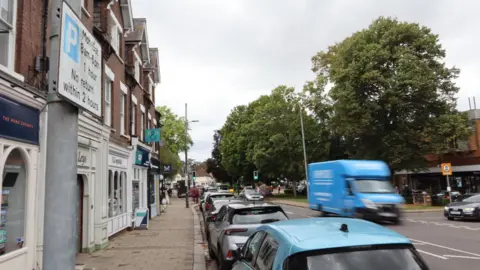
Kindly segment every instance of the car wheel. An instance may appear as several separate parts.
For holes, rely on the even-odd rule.
[[[448,220],[454,220],[454,218],[452,217],[447,217]]]
[[[402,225],[403,221],[402,219],[398,218],[397,218],[392,222],[396,225]]]

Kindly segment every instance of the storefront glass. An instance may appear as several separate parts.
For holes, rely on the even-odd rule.
[[[126,181],[126,173],[122,172],[109,170],[109,188],[108,192],[109,196],[109,217],[112,217],[120,215],[124,213],[124,209],[126,208],[124,204],[126,200],[125,201],[126,187],[125,183]]]
[[[13,150],[8,157],[6,161],[2,178],[1,195],[0,240],[0,255],[11,252],[24,246],[25,223],[26,177],[25,163],[21,154],[18,150]]]

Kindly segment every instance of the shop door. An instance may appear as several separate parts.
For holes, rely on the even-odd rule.
[[[81,253],[82,251],[83,228],[83,203],[84,191],[83,176],[81,175],[77,175],[77,195],[78,193],[77,203],[76,208],[77,206],[77,232],[76,237],[77,249],[77,253]]]

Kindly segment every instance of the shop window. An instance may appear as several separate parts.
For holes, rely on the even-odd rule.
[[[112,172],[110,169],[109,174],[109,217],[114,217],[122,214],[126,212],[125,205],[125,201],[126,187],[125,182],[126,176],[125,172],[117,172],[119,171]]]
[[[132,183],[132,206],[133,211],[138,208],[140,207],[140,194],[139,181],[135,181],[135,179]]]
[[[122,93],[121,96],[120,116],[120,133],[121,135],[125,135],[125,124],[126,120],[125,120],[126,102],[126,95]]]
[[[140,138],[143,142],[144,140],[144,126],[145,118],[145,114],[142,112],[140,115]]]
[[[14,54],[15,25],[14,21],[14,17],[16,5],[15,5],[13,0],[0,0],[0,32],[2,32],[0,35],[0,65],[1,65],[9,69],[13,70],[13,63],[12,59],[9,59],[11,54]]]
[[[13,150],[7,158],[4,168],[4,173],[2,177],[2,185],[0,191],[1,204],[0,229],[0,255],[14,251],[24,246],[24,240],[26,221],[25,223],[26,211],[26,183],[27,173],[25,167],[25,163],[21,154],[18,150]]]

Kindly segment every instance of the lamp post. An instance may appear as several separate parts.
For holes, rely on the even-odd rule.
[[[307,192],[307,200],[309,196],[309,189],[308,172],[307,157],[306,153],[305,136],[304,132],[303,115],[303,107],[300,105],[299,105],[301,129],[302,138],[303,152],[304,158],[305,176]]]
[[[185,135],[184,133],[185,139],[185,160],[184,167],[186,179],[186,208],[189,208],[189,197],[190,183],[189,179],[188,162],[188,137],[189,123],[195,123],[200,121],[196,120],[188,121],[187,114],[188,109],[187,108],[187,103],[185,103],[185,130]]]

